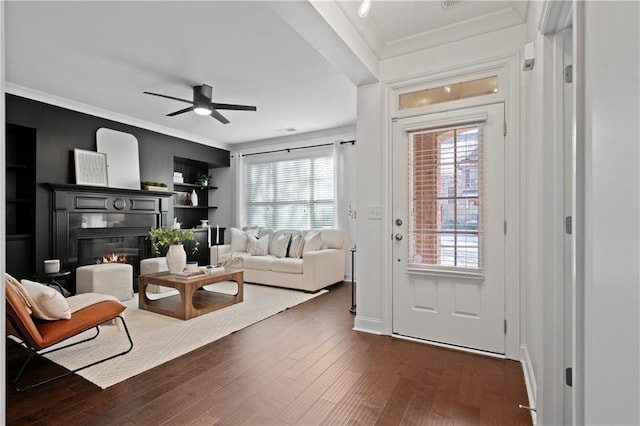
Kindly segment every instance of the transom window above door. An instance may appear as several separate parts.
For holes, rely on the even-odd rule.
[[[482,78],[459,82],[444,85],[401,94],[399,96],[398,102],[400,111],[409,109],[418,108],[441,103],[470,98],[480,96],[493,94],[498,92],[498,77],[496,76]]]

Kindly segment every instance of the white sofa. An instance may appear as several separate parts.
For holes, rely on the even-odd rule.
[[[236,266],[244,268],[244,282],[256,283],[314,292],[330,285],[344,280],[345,266],[344,232],[337,229],[325,229],[301,231],[295,230],[272,230],[261,228],[246,228],[242,231],[232,228],[231,233],[231,244],[211,247],[211,264],[226,264],[230,267]],[[322,239],[321,247],[316,250],[303,250],[301,258],[283,256],[279,253],[280,257],[274,254],[274,242],[282,235],[291,235],[290,239],[300,233],[306,242],[316,232],[320,232]],[[252,255],[247,251],[252,247],[243,245],[239,238],[235,238],[239,232],[251,233],[260,239],[267,238],[269,242],[269,255]]]

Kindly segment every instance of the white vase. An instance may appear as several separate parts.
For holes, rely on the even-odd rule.
[[[193,207],[194,206],[198,206],[198,196],[195,190],[196,189],[194,189],[191,194],[191,199]]]
[[[187,257],[186,253],[182,244],[178,244],[174,245],[171,245],[168,250],[166,256],[166,260],[169,272],[173,274],[183,272],[186,265]]]

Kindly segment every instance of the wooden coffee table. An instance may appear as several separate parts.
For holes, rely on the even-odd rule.
[[[189,278],[182,278],[167,272],[143,275],[139,276],[139,309],[145,310],[184,320],[190,319],[243,301],[243,271],[239,269],[227,269],[224,273],[205,274]],[[156,284],[177,289],[180,294],[156,299],[148,299],[145,288],[150,284]],[[204,289],[203,286],[219,283],[234,280],[237,284],[237,293],[233,295],[217,292],[210,289]]]

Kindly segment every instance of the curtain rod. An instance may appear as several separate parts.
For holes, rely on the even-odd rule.
[[[247,157],[248,156],[266,154],[280,152],[290,152],[294,150],[313,148],[320,147],[331,146],[335,144],[331,143],[327,143],[325,144],[320,144],[308,146],[300,147],[288,148],[276,150],[266,151],[254,153],[244,154],[243,156]],[[349,140],[347,141],[340,141],[340,145],[349,143],[353,146],[356,142],[356,140]]]

